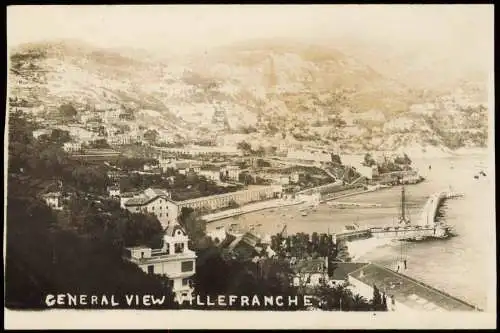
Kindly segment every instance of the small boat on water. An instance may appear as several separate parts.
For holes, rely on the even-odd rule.
[[[307,216],[308,215],[307,211],[304,211],[300,214],[303,216]]]

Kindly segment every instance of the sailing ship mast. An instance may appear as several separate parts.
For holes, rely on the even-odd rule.
[[[403,185],[401,195],[401,210],[400,223],[403,223],[408,224],[410,221],[408,217],[407,219],[406,200],[405,191],[405,187]]]

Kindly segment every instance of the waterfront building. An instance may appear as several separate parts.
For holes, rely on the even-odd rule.
[[[42,196],[47,205],[52,209],[57,210],[63,210],[62,196],[61,192],[49,192],[51,193],[47,193]]]
[[[206,210],[211,211],[228,207],[230,204],[235,203],[239,205],[243,205],[252,202],[278,198],[281,198],[283,191],[283,187],[280,185],[272,185],[270,186],[257,186],[244,190],[192,199],[177,202],[170,200],[167,201],[169,215],[168,218],[170,223],[176,222],[183,208],[190,208],[196,210]]]
[[[144,271],[145,273],[159,275],[164,277],[168,280],[173,292],[177,298],[190,298],[194,290],[191,278],[196,272],[196,253],[188,248],[189,238],[186,232],[179,224],[174,224],[166,228],[161,247],[157,249],[142,246],[129,248],[126,249],[126,258]]]
[[[414,312],[415,310],[434,311],[473,311],[477,309],[472,305],[412,278],[376,264],[369,263],[348,274],[348,281],[356,293],[368,299],[373,298],[374,287],[377,287],[381,294],[385,294],[387,298],[388,311]]]

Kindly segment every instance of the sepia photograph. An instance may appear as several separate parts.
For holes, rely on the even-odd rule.
[[[4,291],[6,328],[359,328],[496,328],[496,225],[495,198],[493,5],[26,5],[7,8],[7,90],[4,145]]]

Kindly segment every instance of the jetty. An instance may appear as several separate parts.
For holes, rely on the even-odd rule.
[[[383,238],[390,238],[404,240],[413,239],[417,240],[430,237],[437,238],[445,238],[449,236],[450,227],[435,220],[439,208],[445,200],[453,198],[462,197],[463,193],[458,193],[445,191],[441,191],[430,196],[423,207],[419,220],[415,223],[382,227],[351,227],[347,226],[345,231],[336,235],[336,238],[349,241],[357,239],[363,239],[372,237]]]

